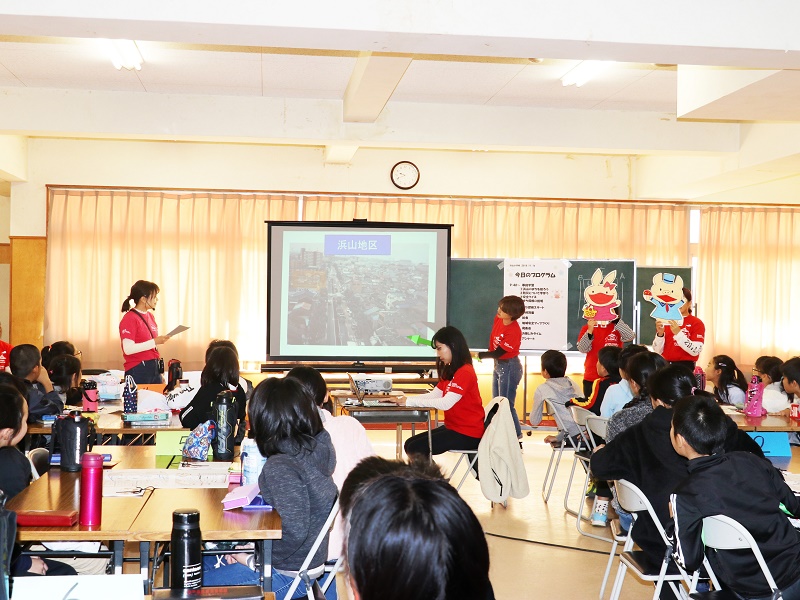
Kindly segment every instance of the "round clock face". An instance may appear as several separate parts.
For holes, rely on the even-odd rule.
[[[408,161],[401,161],[394,165],[391,170],[391,179],[393,184],[400,189],[407,190],[412,188],[418,183],[420,176],[420,172],[416,165]]]

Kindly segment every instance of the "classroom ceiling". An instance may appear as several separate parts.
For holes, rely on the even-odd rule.
[[[744,0],[736,11],[723,0],[711,0],[688,17],[695,4],[682,0],[655,20],[648,6],[634,7],[624,1],[627,19],[619,19],[612,6],[577,0],[568,16],[544,2],[503,0],[492,6],[472,0],[441,4],[412,0],[390,5],[366,5],[359,2],[288,4],[267,13],[261,4],[247,0],[226,8],[224,18],[212,0],[142,2],[135,17],[114,3],[91,0],[76,4],[44,0],[34,8],[23,2],[0,3],[0,134],[49,137],[145,139],[325,146],[327,162],[347,162],[360,147],[574,154],[620,154],[635,157],[712,157],[687,186],[651,186],[645,197],[699,197],[737,188],[800,177],[800,63],[800,45],[793,23],[800,22],[800,7],[784,2],[766,20],[757,1]],[[144,61],[141,70],[115,69],[100,47],[99,38],[135,39]],[[562,85],[560,78],[583,60],[616,60],[606,72],[581,87]],[[249,114],[278,111],[283,118],[267,117],[250,130],[227,130],[208,115]],[[779,129],[751,129],[753,123]]]
[[[0,87],[72,89],[159,94],[196,94],[200,95],[343,99],[358,59],[358,53],[270,48],[194,46],[155,42],[136,42],[145,63],[140,71],[113,68],[97,41],[89,39],[0,37]],[[422,55],[413,57],[391,95],[391,101],[422,103],[464,104],[598,110],[625,110],[674,113],[676,109],[677,73],[675,65],[658,65],[643,63],[618,63],[601,77],[579,88],[562,86],[560,78],[581,61],[554,59],[497,58]]]

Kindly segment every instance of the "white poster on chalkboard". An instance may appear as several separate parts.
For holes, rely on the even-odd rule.
[[[504,266],[504,295],[517,295],[525,301],[525,314],[519,319],[522,330],[522,350],[564,349],[567,343],[567,324],[568,306],[567,297],[569,260],[506,259]]]

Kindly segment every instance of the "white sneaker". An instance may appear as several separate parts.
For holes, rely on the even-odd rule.
[[[608,515],[608,507],[609,501],[595,498],[594,508],[591,517],[591,523],[593,526],[604,527],[607,525]]]

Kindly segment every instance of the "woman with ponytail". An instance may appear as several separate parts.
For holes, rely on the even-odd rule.
[[[137,384],[163,384],[163,364],[157,347],[170,339],[168,335],[158,335],[158,326],[151,312],[155,309],[160,289],[154,282],[139,280],[132,286],[128,297],[124,300],[121,310],[125,314],[120,322],[119,329],[124,362],[125,375],[131,375]]]

